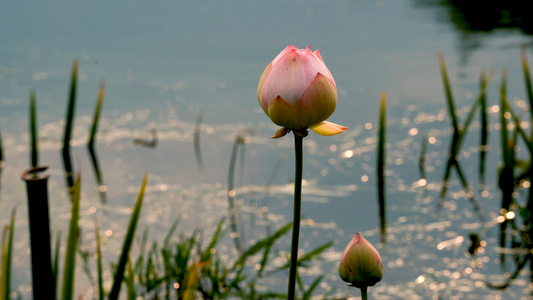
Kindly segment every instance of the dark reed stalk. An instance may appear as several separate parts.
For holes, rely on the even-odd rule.
[[[55,288],[52,269],[50,239],[48,197],[48,188],[47,190],[48,175],[39,177],[39,173],[45,171],[47,167],[33,168],[26,171],[22,174],[22,179],[26,182],[29,220],[30,240],[32,273],[33,291],[33,295],[34,299],[55,299]]]
[[[384,243],[386,242],[386,223],[385,190],[385,161],[386,125],[386,94],[384,91],[381,95],[380,103],[379,126],[378,132],[377,163],[377,180],[378,200],[379,206],[380,228],[381,242]]]
[[[79,233],[80,229],[78,224],[79,220],[80,201],[81,181],[81,174],[77,173],[76,180],[73,184],[71,199],[72,208],[71,209],[71,217],[69,227],[65,256],[61,300],[72,300],[73,298],[75,281],[76,253],[78,248],[79,238]]]
[[[239,148],[239,146],[244,138],[242,134],[238,133],[235,138],[230,159],[230,163],[228,173],[228,204],[230,221],[230,225],[232,233],[232,238],[234,242],[236,250],[241,254],[242,254],[244,250],[241,242],[240,235],[238,227],[237,214],[237,209],[235,203],[235,192],[234,188],[235,170]]]
[[[106,194],[106,190],[99,165],[98,157],[94,146],[96,139],[96,135],[98,127],[98,124],[105,93],[105,88],[103,80],[99,87],[95,110],[89,138],[87,146],[90,156],[93,168],[95,173],[96,181],[98,185],[98,189],[102,203],[107,203]]]
[[[439,62],[443,79],[448,107],[453,130],[453,135],[450,144],[445,172],[443,180],[442,189],[439,198],[437,209],[440,210],[444,202],[452,169],[454,168],[469,201],[476,213],[480,222],[483,223],[485,222],[481,209],[474,197],[474,193],[472,192],[460,165],[457,159],[461,145],[468,131],[468,128],[473,119],[476,110],[480,104],[481,100],[480,101],[481,96],[474,102],[461,129],[459,127],[452,93],[446,69],[444,58],[440,52],[439,55]],[[480,95],[484,95],[484,88],[480,94]],[[487,84],[482,83],[483,88]]]
[[[4,158],[2,142],[2,136],[0,131],[0,170],[2,169],[4,162]]]
[[[131,216],[129,225],[127,230],[118,264],[115,272],[114,277],[112,288],[109,295],[109,300],[117,300],[119,296],[120,291],[122,282],[124,278],[124,273],[128,259],[135,232],[136,226],[138,222],[140,216],[144,195],[145,190],[148,178],[148,175],[145,175]]]
[[[526,89],[530,107],[531,118],[531,122],[533,122],[533,89],[532,84],[526,52],[526,48],[523,46],[521,49],[521,60],[522,66],[524,73],[524,80],[526,85]],[[527,210],[529,214],[524,223],[528,229],[527,232],[530,240],[533,240],[533,192],[530,186],[528,191]],[[531,132],[531,138],[525,143],[529,146],[530,162],[533,162],[533,130]],[[533,163],[528,167],[528,177],[531,183],[533,179]],[[533,259],[530,265],[530,272],[531,282],[533,282]]]
[[[425,165],[427,149],[428,138],[426,134],[422,139],[421,147],[419,156],[418,167],[421,180],[422,179],[426,180],[428,178],[427,177],[425,169]]]
[[[203,109],[201,109],[198,113],[195,124],[194,135],[194,148],[196,161],[198,166],[199,170],[203,172],[204,168],[200,144],[200,141],[201,127],[204,111],[203,113]]]
[[[15,224],[16,208],[13,208],[11,213],[10,224],[5,227],[2,237],[1,259],[0,278],[0,300],[9,300],[11,292],[11,267],[12,263],[13,243]]]
[[[30,113],[29,117],[30,123],[30,129],[31,151],[31,167],[34,168],[38,166],[38,134],[37,127],[36,102],[36,98],[35,91],[32,90],[30,93]]]
[[[501,149],[503,166],[501,168],[499,174],[499,187],[502,192],[502,197],[501,208],[504,212],[508,211],[510,206],[513,201],[514,183],[514,142],[509,139],[507,126],[508,124],[506,116],[508,112],[507,107],[509,107],[506,94],[506,86],[507,74],[505,70],[502,75],[502,79],[500,88],[501,106],[500,104],[501,144]],[[504,248],[506,243],[507,220],[500,223],[500,237],[499,241],[500,247]],[[501,252],[500,256],[503,267],[505,254]]]
[[[488,143],[488,123],[489,125],[487,110],[486,88],[488,84],[488,80],[486,78],[485,72],[482,71],[480,75],[480,89],[481,93],[479,97],[480,101],[480,116],[481,126],[480,147],[479,166],[479,170],[480,184],[483,185],[485,184],[485,171],[486,159]]]
[[[76,99],[77,81],[78,61],[74,59],[72,68],[70,88],[68,102],[64,135],[63,144],[62,154],[67,184],[71,193],[74,185],[73,172],[70,150],[70,142],[71,138],[74,119],[74,115]]]

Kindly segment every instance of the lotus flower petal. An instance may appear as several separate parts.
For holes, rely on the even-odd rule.
[[[343,132],[347,130],[349,128],[344,126],[330,122],[326,121],[324,121],[320,123],[315,125],[310,126],[309,128],[315,132],[320,135],[327,136],[335,135]]]
[[[297,110],[299,114],[300,124],[304,127],[308,127],[327,119],[335,110],[337,102],[337,94],[335,86],[333,82],[323,74],[318,73],[302,95],[298,103]]]
[[[288,45],[264,70],[258,83],[257,94],[258,100],[263,110],[275,124],[294,131],[296,133],[301,131],[307,133],[307,129],[313,125],[321,134],[330,135],[340,133],[347,128],[340,126],[329,128],[321,123],[331,116],[335,109],[337,101],[337,90],[335,82],[329,70],[326,66],[319,51],[312,52],[310,46],[305,49],[299,49],[295,46]]]
[[[277,96],[273,99],[272,99],[268,105],[268,112],[267,114],[275,124],[288,128],[293,129],[302,128],[298,120],[298,115],[295,109],[280,96]]]
[[[265,79],[269,73],[272,66],[272,63],[270,63],[265,69],[260,78],[258,86],[257,94],[259,102],[260,105],[266,114],[268,115],[268,102],[270,101],[264,101],[261,97],[261,93],[263,84],[265,80]]]
[[[284,136],[290,132],[291,130],[292,129],[284,128],[280,128],[280,129],[276,131],[275,135],[271,137],[273,139],[280,138]]]

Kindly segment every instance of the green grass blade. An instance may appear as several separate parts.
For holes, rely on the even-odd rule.
[[[73,299],[75,279],[75,262],[78,243],[79,231],[79,227],[78,223],[79,219],[80,197],[81,183],[81,175],[78,173],[76,180],[73,187],[71,217],[67,242],[65,257],[64,270],[63,274],[62,295],[61,299],[65,300],[69,300]]]
[[[170,244],[170,240],[172,237],[179,224],[181,220],[181,218],[179,218],[175,220],[167,234],[164,241],[164,248],[167,248]]]
[[[136,295],[134,283],[134,274],[132,266],[131,260],[128,259],[127,264],[127,274],[125,278],[125,280],[127,288],[127,299],[130,300],[134,300],[136,299]]]
[[[443,54],[441,51],[438,55],[440,68],[443,82],[445,90],[446,97],[448,108],[450,114],[452,125],[454,131],[459,131],[459,127],[455,109],[453,95],[451,87],[449,80],[447,71]]]
[[[526,89],[530,106],[530,108],[533,108],[533,88],[532,86],[530,73],[528,63],[526,51],[526,47],[522,47],[521,50],[521,60],[522,66],[524,73],[524,78],[526,86]],[[531,117],[532,121],[533,119],[533,109],[530,109]]]
[[[63,143],[63,147],[62,152],[64,167],[65,168],[67,184],[69,188],[72,188],[74,184],[73,177],[72,165],[70,151],[70,142],[71,138],[74,119],[74,114],[76,98],[77,82],[78,65],[78,61],[74,60],[73,62],[71,79],[67,110]]]
[[[58,277],[59,271],[59,256],[61,240],[61,234],[59,231],[56,238],[56,242],[54,252],[54,257],[52,273],[53,273],[54,291],[56,294],[54,295],[54,299],[56,299],[58,289],[57,288],[58,281],[59,275]]]
[[[15,207],[12,211],[9,226],[6,226],[3,234],[2,241],[1,257],[0,280],[0,300],[6,300],[10,299],[11,287],[11,270],[12,260],[13,242],[15,222],[16,212]],[[8,234],[7,241],[7,245],[6,242],[6,233]]]
[[[501,210],[509,211],[509,207],[513,200],[514,184],[514,159],[513,150],[514,146],[509,139],[507,124],[508,126],[506,115],[508,112],[506,108],[509,107],[507,99],[506,87],[507,83],[507,73],[505,70],[502,74],[502,79],[500,89],[500,93],[501,103],[500,107],[501,139],[501,149],[503,165],[499,174],[499,187],[501,190],[502,195]],[[507,221],[500,223],[500,235],[499,244],[504,249],[506,242]],[[503,251],[500,255],[501,262],[505,261],[505,254]],[[505,265],[502,262],[502,267]]]
[[[426,136],[424,136],[422,140],[420,152],[419,157],[418,165],[420,177],[422,179],[427,179],[427,177],[425,169],[425,165],[427,149],[428,137]]]
[[[289,231],[292,227],[292,223],[288,223],[288,224],[281,228],[273,234],[264,239],[257,242],[243,253],[239,258],[233,265],[232,269],[235,269],[240,266],[242,267],[247,258],[257,253],[263,249],[263,248],[267,247],[272,244],[278,239]]]
[[[211,260],[212,254],[212,249],[215,249],[215,247],[218,242],[222,230],[225,222],[225,218],[222,218],[217,227],[209,244],[202,254],[201,255],[201,261],[204,262]]]
[[[307,291],[306,290],[302,297],[303,300],[310,300],[313,292],[322,280],[323,279],[325,275],[320,275],[309,287]]]
[[[0,274],[0,300],[7,300],[9,296],[10,291],[7,287],[10,280],[10,273],[7,269],[7,257],[8,259],[7,251],[7,241],[6,241],[9,229],[8,224],[4,228],[2,235],[1,253]]]
[[[96,135],[98,127],[98,124],[103,103],[105,92],[105,86],[103,80],[100,84],[97,98],[96,105],[93,117],[93,120],[90,133],[88,144],[90,148],[92,148],[96,139]]]
[[[480,183],[484,185],[485,179],[485,171],[486,159],[488,143],[488,124],[489,124],[487,111],[488,107],[487,108],[486,90],[488,83],[485,72],[481,72],[480,77],[480,93],[479,97],[480,103],[481,134],[480,141],[479,171]]]
[[[98,189],[100,193],[102,203],[106,203],[106,198],[105,189],[101,172],[99,165],[98,158],[94,146],[101,110],[105,93],[105,87],[103,82],[101,82],[99,88],[94,115],[87,147],[91,158],[91,162],[95,173],[96,181],[98,185]]]
[[[38,134],[37,127],[36,104],[36,100],[35,91],[32,90],[30,93],[30,117],[29,115],[30,123],[30,129],[31,151],[31,167],[38,167]]]
[[[440,209],[443,205],[447,190],[452,168],[455,167],[457,172],[461,173],[458,167],[457,157],[462,143],[468,131],[468,129],[474,117],[476,111],[481,102],[480,98],[476,99],[471,108],[463,126],[462,129],[459,129],[457,118],[455,114],[455,110],[452,96],[451,95],[451,88],[447,78],[447,74],[444,63],[444,59],[440,53],[439,58],[444,81],[448,105],[452,119],[453,134],[448,152],[448,157],[444,176],[442,182],[442,188],[439,197],[437,209]],[[469,189],[466,180],[462,180],[463,186],[468,193]]]
[[[386,129],[386,95],[384,91],[381,95],[380,104],[379,125],[378,136],[378,140],[377,167],[377,178],[378,200],[379,207],[380,227],[381,242],[385,243],[386,239],[386,219],[385,196],[385,143],[386,135],[385,137]]]
[[[204,168],[201,150],[200,143],[201,126],[203,117],[203,109],[201,109],[198,114],[196,120],[194,132],[194,148],[197,165],[200,171],[204,171]]]
[[[508,104],[506,93],[506,82],[507,74],[505,70],[502,75],[502,80],[500,90],[501,101],[500,114],[501,131],[502,160],[505,166],[512,166],[512,155],[510,151],[508,143],[509,141],[507,125],[508,125],[506,115]]]
[[[109,297],[110,300],[114,300],[118,299],[122,282],[124,277],[124,273],[130,250],[132,245],[136,227],[140,214],[146,186],[148,178],[148,175],[145,175],[137,198],[130,221],[123,245],[122,250],[117,267],[112,288]]]
[[[4,157],[2,143],[2,136],[0,131],[0,168],[2,168],[3,167]]]
[[[329,248],[333,245],[333,241],[326,243],[308,252],[302,256],[298,259],[298,266],[304,266],[305,263],[312,260],[313,259]],[[281,267],[281,269],[285,269],[289,267],[289,263],[287,263],[287,264]]]
[[[240,141],[242,139],[241,134],[237,134],[233,145],[228,173],[228,206],[230,221],[230,225],[233,237],[234,244],[237,251],[241,254],[243,254],[243,247],[241,243],[239,229],[238,231],[237,216],[237,209],[234,203],[235,190],[234,189],[235,169]]]
[[[103,275],[102,260],[101,247],[100,232],[98,223],[96,219],[95,220],[95,230],[96,248],[96,252],[97,274],[97,279],[99,299],[104,299],[105,292],[103,284]]]

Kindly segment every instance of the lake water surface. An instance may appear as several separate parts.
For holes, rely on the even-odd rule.
[[[496,251],[498,228],[490,225],[485,252],[474,257],[467,256],[469,232],[482,232],[481,225],[454,176],[446,202],[439,215],[436,208],[451,133],[437,57],[439,51],[445,56],[461,119],[477,96],[481,69],[495,73],[487,95],[490,106],[499,104],[498,88],[502,70],[509,70],[508,97],[518,103],[525,97],[519,53],[520,45],[531,46],[531,37],[515,27],[495,28],[480,32],[459,28],[444,1],[385,0],[379,1],[165,1],[55,1],[48,3],[37,1],[11,1],[0,4],[0,127],[5,163],[0,175],[0,224],[7,224],[12,207],[17,207],[13,284],[26,300],[31,298],[31,284],[25,186],[19,177],[29,165],[28,140],[28,95],[33,88],[37,96],[41,165],[48,165],[52,231],[66,235],[70,211],[60,152],[72,60],[79,59],[79,88],[72,150],[83,178],[81,207],[82,247],[94,250],[93,219],[97,219],[106,235],[104,246],[106,265],[115,262],[143,174],[150,175],[138,233],[148,227],[150,240],[162,240],[175,219],[181,216],[179,231],[189,234],[197,227],[204,229],[206,242],[220,218],[227,215],[227,187],[230,156],[236,134],[246,135],[244,162],[237,169],[235,193],[240,207],[239,220],[247,244],[266,236],[255,206],[268,208],[269,226],[277,229],[292,219],[293,137],[270,140],[276,129],[256,102],[257,81],[267,64],[289,44],[319,49],[337,84],[339,95],[337,110],[329,120],[350,127],[348,132],[328,138],[311,133],[304,141],[303,228],[299,243],[303,252],[333,240],[336,244],[306,272],[306,282],[326,273],[317,295],[333,290],[338,298],[359,296],[359,292],[349,288],[338,278],[337,269],[343,249],[357,231],[379,248],[384,264],[384,280],[369,290],[373,299],[528,299],[531,292],[528,274],[524,273],[505,291],[487,289],[486,283],[504,281]],[[380,245],[375,169],[379,94],[387,92],[387,244]],[[106,92],[96,145],[106,187],[107,204],[101,202],[85,146],[100,80],[105,80]],[[476,193],[486,220],[492,220],[499,212],[500,195],[496,185],[499,133],[496,129],[491,134],[486,193]],[[461,163],[472,185],[477,186],[479,123],[475,123],[461,154]],[[203,110],[201,141],[204,172],[196,164],[193,142],[196,117]],[[422,139],[429,138],[426,163],[427,185],[419,183],[418,162]],[[91,296],[91,287],[80,268],[76,276],[76,293]],[[229,260],[237,255],[228,236],[216,252]],[[149,140],[155,128],[159,142],[154,149],[133,144],[134,138]],[[264,282],[266,287],[285,290],[286,278],[279,275]],[[291,241],[288,237],[278,246],[280,251],[289,251]],[[497,113],[490,114],[492,124],[499,122]]]

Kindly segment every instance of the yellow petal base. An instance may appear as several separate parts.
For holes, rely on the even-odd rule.
[[[345,131],[349,128],[341,125],[326,121],[324,121],[320,123],[315,125],[308,127],[319,135],[328,136],[336,135]]]

